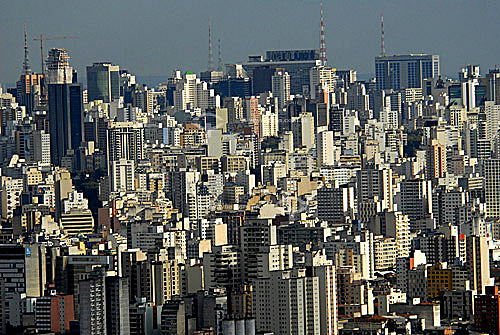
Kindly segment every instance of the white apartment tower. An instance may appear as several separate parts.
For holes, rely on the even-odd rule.
[[[277,97],[278,101],[278,110],[282,110],[286,106],[290,100],[290,77],[288,73],[283,69],[277,69],[275,74],[272,77],[272,89],[273,97]]]
[[[330,166],[334,165],[335,161],[334,138],[333,131],[321,131],[317,136],[317,161],[319,166]]]
[[[278,114],[273,112],[269,110],[264,111],[260,116],[260,132],[261,138],[277,136],[278,132]]]
[[[110,173],[111,181],[111,192],[126,192],[131,191],[135,189],[135,166],[134,161],[123,159],[111,162],[111,169]]]

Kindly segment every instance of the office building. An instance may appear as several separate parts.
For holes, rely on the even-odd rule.
[[[88,101],[102,100],[104,103],[108,103],[119,98],[120,94],[120,71],[119,66],[108,63],[95,63],[91,66],[87,66],[87,77],[88,97]]]
[[[310,88],[310,71],[312,67],[321,65],[319,50],[279,50],[275,51],[267,51],[265,59],[261,56],[250,56],[248,62],[242,65],[253,82],[254,90],[254,94],[259,93],[266,87],[266,83],[256,82],[259,78],[262,80],[267,81],[273,74],[268,70],[282,68],[290,75],[290,94],[304,94],[304,90],[308,95]],[[269,82],[267,89],[271,86]],[[256,75],[254,78],[254,71]],[[261,74],[259,77],[257,74]]]
[[[385,90],[390,89],[397,90],[409,88],[422,88],[424,79],[438,78],[440,74],[439,55],[413,54],[408,55],[378,56],[375,59],[376,86],[377,90]]]
[[[73,82],[73,71],[69,64],[69,57],[65,49],[52,49],[49,53],[49,57],[47,63],[47,71],[49,118],[50,128],[51,160],[53,164],[61,166],[67,166],[66,160],[69,159],[72,168],[76,168],[76,153],[82,140],[83,114],[82,85]]]

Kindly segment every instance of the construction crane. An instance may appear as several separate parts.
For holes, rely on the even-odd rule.
[[[44,74],[44,62],[43,57],[44,59],[43,45],[43,41],[53,40],[70,39],[75,39],[79,37],[77,36],[67,36],[47,37],[43,37],[43,36],[41,33],[39,38],[35,38],[32,40],[36,41],[40,41],[41,60],[42,74]]]

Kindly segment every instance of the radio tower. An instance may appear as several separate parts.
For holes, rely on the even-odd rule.
[[[28,50],[27,35],[26,22],[24,22],[24,55],[23,70],[23,74],[28,75],[29,75],[33,72],[32,71],[29,64],[28,54]]]
[[[327,61],[326,50],[325,33],[324,26],[323,5],[323,1],[321,0],[320,7],[321,26],[320,41],[320,58],[322,65],[326,65]]]
[[[385,41],[384,24],[384,18],[382,13],[381,18],[381,56],[386,56]]]
[[[208,71],[213,71],[213,53],[212,44],[211,29],[210,20],[209,18],[208,25],[208,29],[209,45],[208,64]]]
[[[218,39],[218,66],[217,70],[220,71],[222,71],[222,58],[221,45],[221,41],[222,40]]]

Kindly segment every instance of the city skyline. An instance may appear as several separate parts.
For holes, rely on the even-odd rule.
[[[207,4],[196,1],[177,3],[152,1],[136,4],[129,1],[121,2],[119,7],[113,3],[99,4],[92,1],[54,6],[50,0],[41,4],[23,1],[7,4],[0,15],[5,48],[0,51],[0,59],[5,65],[0,70],[3,85],[14,83],[22,68],[22,64],[16,61],[23,55],[23,21],[27,22],[30,64],[34,72],[40,72],[39,43],[32,40],[41,34],[45,36],[76,35],[78,39],[47,42],[45,47],[46,51],[53,47],[68,48],[73,58],[73,65],[83,76],[86,65],[103,60],[118,64],[139,76],[168,75],[175,69],[197,72],[206,70],[208,59],[208,18],[211,23],[216,58],[219,38],[222,45],[222,58],[224,63],[244,63],[249,55],[258,55],[272,49],[319,49],[320,30],[319,1],[292,1],[290,6],[283,6],[283,1],[245,3],[239,0],[228,4],[223,1],[213,1]],[[456,2],[447,0],[438,2],[424,1],[417,4],[360,1],[354,2],[324,1],[327,52],[329,65],[340,69],[353,68],[361,75],[374,75],[373,57],[380,54],[380,16],[383,12],[385,23],[385,44],[388,55],[414,53],[440,54],[442,61],[442,75],[456,77],[457,69],[467,64],[480,64],[484,73],[497,63],[493,56],[498,53],[494,33],[499,26],[492,16],[500,7],[500,3],[484,2],[481,6],[463,1],[457,7]],[[44,21],[37,17],[45,8],[50,8],[50,12],[44,14]],[[457,25],[457,18],[464,16],[468,18]],[[237,14],[225,16],[225,11]],[[227,29],[237,25],[240,29]]]
[[[19,0],[0,11],[2,38],[0,77],[0,334],[121,335],[368,335],[462,335],[500,335],[500,68],[495,65],[498,3],[427,0],[417,2],[305,0],[242,1],[156,0],[99,2],[92,0],[74,2],[46,0],[32,4]]]

